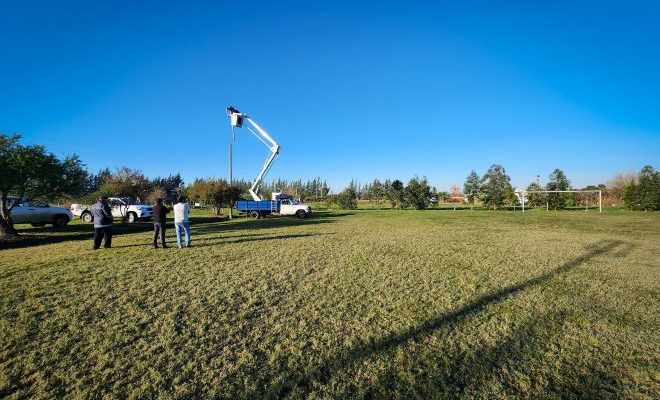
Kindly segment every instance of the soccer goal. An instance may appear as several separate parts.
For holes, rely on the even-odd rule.
[[[599,212],[603,213],[602,212],[602,190],[550,190],[532,191],[521,190],[517,191],[519,201],[522,205],[522,212],[526,211],[525,210],[525,205],[527,202],[527,195],[532,194],[539,194],[546,193],[546,210],[550,209],[549,208],[549,203],[548,199],[547,194],[554,193],[575,193],[579,194],[585,204],[585,209],[589,209],[589,198],[588,194],[598,194],[598,204]]]

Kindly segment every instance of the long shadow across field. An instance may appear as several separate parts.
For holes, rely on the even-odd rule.
[[[197,241],[192,245],[195,247],[208,247],[226,244],[234,244],[246,242],[264,241],[273,240],[278,240],[300,238],[328,235],[332,233],[319,233],[315,234],[298,234],[276,235],[260,235],[232,236],[228,237],[218,236],[210,238],[205,238],[200,240],[201,244]]]
[[[234,232],[246,230],[256,230],[273,229],[294,226],[303,226],[332,223],[338,218],[351,215],[351,213],[336,214],[330,213],[321,213],[302,220],[294,217],[275,217],[255,220],[242,217],[235,218],[232,222],[214,216],[204,217],[196,216],[189,219],[194,234],[201,234],[221,232]],[[72,224],[58,230],[51,227],[30,228],[18,229],[19,237],[0,240],[0,250],[7,249],[31,247],[77,240],[91,240],[93,233],[93,226],[89,224]],[[113,238],[122,235],[149,231],[153,230],[153,224],[149,222],[139,222],[134,224],[117,223],[113,224]],[[171,229],[172,221],[168,221]],[[121,247],[130,247],[129,244]]]
[[[194,232],[201,234],[220,232],[234,232],[246,230],[255,230],[274,229],[287,227],[300,226],[302,227],[312,225],[326,224],[335,222],[339,219],[353,214],[349,213],[339,214],[323,213],[304,219],[300,219],[293,217],[273,217],[261,219],[250,219],[243,217],[234,218],[233,221],[220,224],[206,224],[199,226],[195,226]]]
[[[540,375],[534,384],[527,388],[528,392],[522,395],[521,388],[515,378],[507,378],[500,381],[502,392],[498,396],[534,397],[542,393],[546,397],[586,399],[591,398],[607,398],[621,390],[621,381],[635,382],[629,370],[608,366],[604,368],[596,363],[588,363],[581,368],[563,372],[567,379],[553,381],[543,384],[543,374],[548,372],[538,369],[548,355],[554,352],[553,346],[559,341],[563,340],[565,326],[580,318],[566,310],[554,310],[540,315],[530,315],[520,323],[511,324],[509,332],[494,343],[478,343],[468,351],[461,349],[449,349],[439,364],[433,364],[437,369],[424,378],[428,381],[441,381],[443,386],[431,389],[427,387],[404,387],[403,396],[422,398],[461,398],[483,397],[484,383],[491,381],[493,376],[505,371],[514,375],[518,372],[523,376],[531,371]],[[382,398],[382,393],[372,393],[399,384],[407,385],[397,375],[396,370],[401,366],[391,365],[381,372],[375,389],[368,388],[364,398]],[[417,354],[409,354],[405,362],[412,367],[426,369],[423,360],[421,364],[416,360]],[[570,362],[570,355],[564,354],[561,360]]]
[[[21,248],[60,243],[69,241],[80,240],[91,240],[93,233],[93,225],[85,223],[74,223],[62,228],[55,228],[48,226],[44,227],[22,228],[17,229],[19,236],[14,238],[0,240],[0,250],[4,249]],[[113,224],[113,238],[121,235],[145,232],[153,230],[153,224],[149,222],[123,223],[119,222]],[[219,223],[223,221],[216,217],[191,217],[191,225],[209,223]]]
[[[14,238],[0,240],[0,250],[6,249],[30,247],[79,240],[91,240],[93,233],[93,226],[89,224],[74,224],[58,229],[45,227],[41,228],[23,229],[18,230],[19,236]],[[124,234],[128,234],[148,231],[153,229],[153,225],[149,223],[136,223],[132,224],[113,224],[113,237]]]
[[[629,245],[624,246],[624,242],[619,240],[612,240],[603,242],[583,255],[539,276],[517,284],[511,285],[493,293],[482,297],[455,310],[426,321],[421,324],[402,333],[383,338],[373,343],[361,345],[348,350],[335,358],[327,360],[319,366],[308,373],[296,376],[276,390],[276,398],[283,398],[293,391],[308,393],[312,390],[314,382],[323,384],[327,383],[336,372],[348,366],[377,354],[389,351],[411,340],[420,338],[431,334],[436,331],[447,327],[481,311],[489,305],[500,302],[514,295],[531,287],[548,283],[556,276],[571,271],[591,259],[598,256],[616,251],[620,254],[625,254]]]

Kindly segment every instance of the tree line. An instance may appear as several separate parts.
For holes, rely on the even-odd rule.
[[[185,194],[192,200],[211,206],[217,214],[222,207],[230,206],[239,198],[249,198],[248,190],[252,183],[243,179],[230,182],[217,178],[197,178],[187,186],[178,172],[164,177],[147,178],[140,170],[123,167],[111,172],[107,167],[93,174],[88,171],[77,155],[59,158],[41,145],[25,145],[20,143],[21,135],[0,135],[0,236],[16,233],[9,215],[16,202],[7,201],[10,194],[19,198],[42,198],[63,203],[74,201],[91,204],[98,196],[128,197],[151,203],[160,197],[173,201],[177,195]],[[327,182],[319,178],[289,181],[284,179],[275,179],[261,187],[261,193],[283,192],[306,201],[323,201],[330,205],[346,209],[356,209],[359,200],[367,200],[377,207],[425,209],[440,201],[473,204],[477,202],[494,209],[521,201],[511,184],[509,176],[501,165],[495,163],[481,176],[474,170],[467,176],[462,190],[454,184],[447,193],[430,186],[426,177],[413,177],[405,184],[399,179],[376,180],[360,185],[355,179],[339,193],[333,194]],[[640,171],[616,175],[607,185],[589,186],[583,189],[602,190],[604,204],[625,206],[633,210],[660,210],[660,174],[651,166],[645,166]],[[542,187],[537,181],[527,185],[527,206],[545,206],[559,209],[590,201],[584,194],[562,193],[541,194],[531,192],[543,190],[572,190],[572,185],[562,170],[556,169],[550,174],[548,183]]]

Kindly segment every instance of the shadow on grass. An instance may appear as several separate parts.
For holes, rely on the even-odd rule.
[[[551,368],[543,368],[550,363],[579,363],[586,354],[577,349],[562,352],[557,350],[557,343],[565,343],[568,326],[574,325],[581,317],[568,310],[556,310],[537,315],[531,315],[520,323],[513,324],[510,331],[493,343],[480,342],[466,349],[449,349],[439,364],[425,364],[434,359],[433,353],[438,349],[428,348],[424,350],[429,359],[417,353],[408,354],[397,363],[389,363],[380,371],[375,385],[365,388],[365,398],[387,398],[389,388],[397,388],[398,396],[406,398],[476,398],[496,397],[527,398],[542,397],[588,399],[597,398],[608,398],[622,391],[621,383],[631,378],[628,371],[615,368],[609,363],[611,355],[602,353],[591,355],[590,362],[585,362],[581,368],[563,368],[561,374],[563,379],[556,379]],[[401,370],[407,368],[430,372],[424,376],[426,381],[442,383],[436,386],[413,385],[401,375]],[[579,341],[580,337],[573,337],[568,341]],[[496,396],[492,390],[498,391]]]
[[[219,224],[207,224],[200,226],[191,225],[194,229],[194,233],[203,234],[218,232],[236,232],[246,230],[254,230],[273,229],[300,226],[306,226],[333,223],[338,219],[347,216],[354,215],[350,213],[336,214],[328,213],[317,214],[305,219],[299,219],[295,217],[289,217],[285,216],[279,217],[270,217],[262,219],[252,219],[244,217],[234,218],[230,223],[229,221]]]
[[[269,236],[261,235],[253,235],[241,237],[229,237],[222,241],[221,236],[210,238],[205,238],[193,243],[193,247],[207,247],[225,244],[235,244],[239,243],[260,241],[277,240],[309,237],[329,235],[331,233],[320,233],[316,234],[298,234],[276,235]]]
[[[529,280],[509,286],[478,299],[459,308],[424,322],[418,326],[403,332],[383,338],[372,343],[357,346],[344,352],[338,357],[327,360],[310,372],[293,377],[286,383],[276,390],[277,398],[284,398],[293,391],[299,394],[308,394],[313,388],[315,383],[326,384],[336,372],[378,354],[389,351],[410,341],[419,339],[431,334],[438,330],[443,329],[468,317],[479,313],[488,306],[505,300],[531,287],[546,284],[556,276],[573,270],[594,257],[609,253],[626,254],[627,251],[623,241],[616,240],[602,242],[594,248],[583,255],[565,263],[550,271]]]
[[[214,216],[196,216],[190,218],[190,224],[196,234],[250,230],[272,229],[293,226],[302,226],[331,223],[338,218],[351,215],[351,213],[336,214],[323,212],[303,220],[293,217],[273,217],[257,220],[240,217],[230,221]],[[91,240],[93,233],[93,224],[74,223],[62,228],[57,229],[50,227],[28,228],[18,229],[19,237],[0,240],[0,250],[7,249],[23,248],[58,243],[76,240]],[[113,228],[113,238],[121,235],[153,231],[153,222],[137,222],[132,224],[124,223],[114,223]],[[168,228],[173,230],[173,222],[168,220]],[[128,247],[133,245],[121,246]],[[135,244],[139,246],[143,244]]]
[[[64,242],[78,240],[91,240],[93,236],[93,226],[90,224],[73,224],[65,227],[57,229],[45,227],[39,228],[18,229],[19,236],[12,238],[0,240],[0,250],[6,249],[30,247]],[[132,224],[113,224],[113,237],[124,234],[150,231],[154,226],[150,223],[136,223]]]

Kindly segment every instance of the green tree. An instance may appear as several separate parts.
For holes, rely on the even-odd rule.
[[[473,205],[476,199],[478,198],[481,184],[480,179],[476,171],[473,170],[467,177],[464,183],[463,193],[468,202]]]
[[[545,204],[545,198],[543,194],[539,193],[528,193],[526,196],[527,202],[525,207],[537,207],[541,206]],[[526,190],[529,192],[536,192],[544,190],[537,182],[532,182],[527,186]]]
[[[112,174],[108,168],[104,168],[106,169],[101,170],[96,174],[89,174],[87,182],[87,193],[91,193],[94,192],[99,191],[104,184],[106,179]]]
[[[402,181],[398,180],[393,180],[390,185],[386,185],[386,191],[387,197],[391,204],[393,208],[400,207],[403,205],[404,199],[404,186]]]
[[[351,184],[338,194],[337,198],[337,202],[340,208],[352,210],[357,208],[357,191],[355,186],[352,181]]]
[[[234,203],[240,198],[241,194],[241,189],[237,187],[229,185],[227,181],[223,180],[219,180],[219,183],[214,194],[213,198],[214,208],[216,215],[219,214],[219,209],[223,207],[233,207]]]
[[[510,183],[510,178],[506,173],[504,168],[500,165],[494,163],[482,177],[481,184],[481,191],[484,204],[495,209],[504,205],[506,201],[514,195],[512,187]]]
[[[429,206],[431,194],[429,185],[426,176],[421,179],[415,177],[410,179],[404,191],[404,204],[407,206],[412,207],[418,210],[426,209]]]
[[[205,205],[212,205],[214,214],[219,215],[220,211],[222,207],[230,207],[240,198],[242,191],[241,187],[228,185],[228,182],[222,179],[209,178],[207,179],[195,179],[192,184],[185,189],[185,192],[188,197]]]
[[[655,171],[653,167],[648,165],[643,167],[639,174],[637,183],[632,183],[624,189],[623,199],[627,207],[633,210],[653,211],[660,209],[660,172]]]
[[[124,166],[105,178],[102,189],[113,196],[121,197],[138,198],[141,200],[146,200],[146,198],[153,188],[151,183],[140,170],[128,168],[129,167]]]
[[[378,208],[382,208],[382,203],[385,198],[385,188],[383,184],[377,179],[376,179],[371,183],[370,198],[371,202],[377,206]]]
[[[31,145],[25,146],[20,143],[21,136],[16,134],[11,136],[0,134],[0,236],[17,235],[11,219],[11,211],[17,202],[8,202],[8,196],[12,194],[19,198],[30,197],[44,197],[52,199],[56,197],[77,195],[84,190],[88,177],[78,157],[74,155],[61,160],[51,153],[47,152],[44,146],[38,145]]]
[[[549,175],[549,181],[546,186],[546,190],[551,191],[557,191],[570,190],[572,185],[562,170],[557,168]],[[556,210],[564,208],[569,205],[573,205],[574,201],[570,193],[548,193],[548,206]]]

